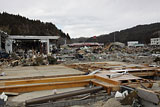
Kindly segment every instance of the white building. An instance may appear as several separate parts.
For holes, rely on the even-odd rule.
[[[128,41],[127,43],[128,47],[134,47],[135,45],[139,44],[138,41]]]
[[[160,38],[151,38],[151,45],[157,46],[155,45],[160,45]]]

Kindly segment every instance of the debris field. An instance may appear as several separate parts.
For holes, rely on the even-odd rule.
[[[118,43],[113,43],[106,46],[82,47],[76,47],[62,46],[61,49],[49,55],[40,54],[35,52],[34,50],[30,51],[26,54],[21,53],[13,53],[7,58],[1,58],[0,81],[0,104],[9,107],[75,107],[109,107],[135,107],[139,106],[152,107],[160,107],[160,75],[159,56],[155,56],[155,48],[147,47],[133,47],[129,48],[122,44]]]

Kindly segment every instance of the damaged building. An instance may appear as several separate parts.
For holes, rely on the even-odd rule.
[[[29,50],[34,50],[41,53],[48,54],[50,53],[51,49],[52,46],[55,45],[56,45],[57,41],[59,38],[59,36],[31,36],[15,35],[9,35],[7,39],[6,40],[6,52],[10,53],[12,52],[16,52],[16,50],[20,49],[24,49],[25,51],[25,52]]]
[[[32,36],[16,35],[9,35],[6,33],[2,31],[0,31],[0,43],[1,41],[0,46],[0,50],[3,50],[7,52],[8,53],[16,52],[20,50],[21,49],[25,51],[26,53],[29,50],[35,50],[36,52],[45,53],[43,54],[48,54],[52,51],[53,47],[57,45],[57,42],[59,38],[59,36]]]
[[[26,35],[28,36],[24,35],[9,35],[5,32],[0,30],[0,50],[2,50],[8,53],[16,52],[20,50],[21,49],[25,51],[25,52],[29,50],[35,50],[36,52],[45,53],[43,54],[48,54],[52,51],[53,47],[57,45],[57,42],[60,37],[58,36],[34,36]]]

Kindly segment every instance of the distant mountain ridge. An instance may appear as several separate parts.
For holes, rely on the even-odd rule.
[[[116,41],[117,42],[127,43],[127,41],[139,41],[139,43],[149,44],[150,42],[150,38],[159,37],[160,35],[160,23],[151,23],[153,24],[139,25],[134,27],[119,31],[114,32],[107,34],[101,35],[96,37],[96,39],[92,37],[91,38],[87,38],[84,40],[83,38],[83,42],[98,42],[106,44],[112,42]],[[79,40],[77,39],[76,39],[77,42]],[[75,39],[73,40],[75,41]]]
[[[53,24],[49,22],[44,23],[39,20],[31,20],[25,17],[23,17],[19,15],[7,14],[9,13],[4,12],[2,13],[0,13],[0,30],[4,31],[11,35],[29,35],[46,36],[61,36],[59,37],[70,39],[70,36],[69,35],[64,33],[63,31],[59,29]]]

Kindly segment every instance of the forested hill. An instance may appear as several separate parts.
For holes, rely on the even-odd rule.
[[[149,44],[150,42],[150,38],[157,37],[159,37],[160,35],[160,23],[152,23],[154,24],[140,25],[136,26],[131,28],[119,31],[113,32],[109,34],[106,34],[98,36],[95,40],[95,38],[89,38],[85,41],[88,42],[93,42],[97,41],[95,42],[105,43],[105,44],[107,43],[116,41],[117,42],[127,43],[127,41],[139,41],[140,43]]]
[[[70,39],[69,35],[64,33],[63,31],[57,28],[54,24],[46,22],[47,23],[42,22],[39,20],[31,20],[25,17],[23,17],[19,15],[7,14],[9,13],[4,12],[2,13],[0,13],[0,30],[2,30],[6,32],[11,35],[30,35],[45,36],[49,36],[53,35],[58,36],[56,35],[63,37],[63,38],[67,38]]]

